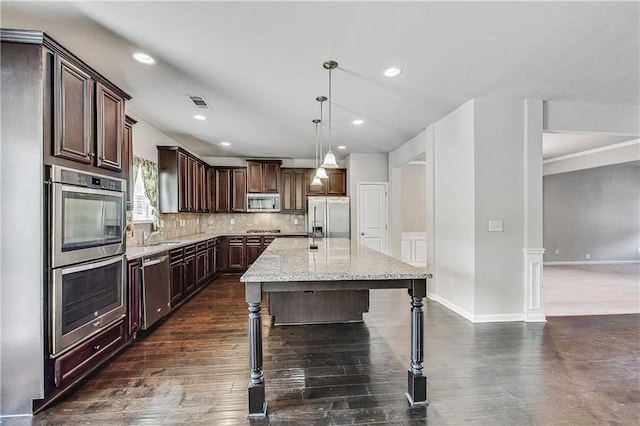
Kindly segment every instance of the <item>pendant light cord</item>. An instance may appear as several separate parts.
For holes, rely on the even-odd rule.
[[[330,67],[329,72],[329,94],[328,98],[329,102],[329,136],[328,149],[329,153],[331,151],[332,133],[332,111],[331,113],[332,105],[332,81],[331,74],[332,70]]]

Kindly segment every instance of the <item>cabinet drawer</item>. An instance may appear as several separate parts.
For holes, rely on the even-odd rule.
[[[230,243],[228,244],[240,245],[244,244],[244,237],[229,237],[228,242]]]
[[[170,263],[173,263],[177,261],[181,261],[184,255],[184,251],[183,248],[177,248],[170,251]]]
[[[216,239],[211,239],[207,241],[207,247],[211,247],[215,246],[216,242]]]
[[[275,240],[277,238],[274,236],[264,236],[263,239],[263,244],[265,248]]]
[[[124,344],[124,331],[125,333],[124,321],[121,321],[111,326],[59,358],[55,362],[55,380],[58,387],[63,387],[70,384],[82,376],[83,374],[96,366]]]
[[[207,247],[207,242],[196,243],[196,252],[206,251]]]
[[[247,245],[260,245],[261,243],[261,237],[259,236],[248,236],[247,238],[246,236],[246,241]]]
[[[195,245],[191,245],[191,246],[184,247],[184,257],[194,256],[196,248]]]

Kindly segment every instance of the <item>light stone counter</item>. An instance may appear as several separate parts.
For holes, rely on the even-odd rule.
[[[318,246],[317,250],[310,250],[311,239],[297,238],[295,239],[278,239],[273,242],[241,277],[239,281],[246,282],[329,281],[369,280],[425,279],[429,276],[426,270],[412,266],[397,259],[368,248],[348,239],[336,238],[315,239]]]
[[[254,236],[258,235],[282,237],[302,236],[301,234],[279,233],[260,232],[254,233],[240,233],[238,234],[225,232],[227,233],[202,233],[176,238],[169,240],[162,240],[157,237],[152,237],[149,244],[145,246],[139,246],[127,247],[126,254],[127,259],[131,260],[144,257],[149,256],[163,252],[208,240],[213,238],[235,236]]]

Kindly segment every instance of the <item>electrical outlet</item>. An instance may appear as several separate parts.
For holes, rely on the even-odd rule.
[[[640,254],[640,247],[637,248],[637,253]]]
[[[452,289],[454,288],[454,282],[453,278],[449,278],[449,288]]]
[[[503,232],[503,221],[501,220],[489,220],[489,232]]]
[[[298,223],[298,219],[294,219],[294,225],[298,225],[299,221]],[[640,248],[639,251],[640,253]]]
[[[586,254],[585,255],[585,259],[587,259],[587,260],[591,258],[590,254],[588,253]]]
[[[235,224],[235,219],[231,218],[233,219],[230,219],[230,224],[233,225]]]
[[[560,253],[559,249],[557,247],[555,250],[555,255],[559,255]]]

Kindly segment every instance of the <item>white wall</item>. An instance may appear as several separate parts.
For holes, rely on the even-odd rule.
[[[351,153],[346,159],[348,196],[350,197],[350,209],[351,233],[352,239],[357,231],[358,205],[358,197],[357,188],[358,182],[388,182],[388,158],[387,154],[373,154]]]
[[[439,121],[435,125],[435,218],[436,222],[435,235],[435,249],[436,263],[434,273],[434,279],[436,283],[438,300],[471,320],[474,312],[475,268],[475,192],[474,175],[475,171],[474,134],[474,100],[466,103]]]
[[[625,142],[602,148],[585,151],[576,154],[564,156],[544,161],[544,176],[549,175],[599,167],[616,164],[626,163],[632,161],[640,161],[640,139],[637,139]]]
[[[147,159],[157,163],[158,159],[157,150],[157,146],[165,145],[170,146],[182,146],[181,144],[167,135],[140,118],[130,114],[134,118],[139,121],[133,126],[133,151],[135,156]]]
[[[517,315],[522,313],[523,287],[522,283],[523,269],[522,250],[524,246],[524,175],[523,171],[524,153],[524,103],[520,100],[476,99],[474,103],[475,199],[475,304],[474,315],[477,321],[484,315]],[[488,232],[488,220],[503,220],[504,232]]]

